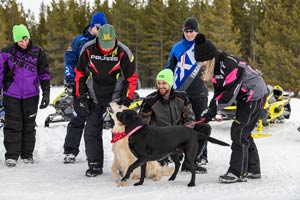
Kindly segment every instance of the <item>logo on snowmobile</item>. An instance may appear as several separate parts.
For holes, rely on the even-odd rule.
[[[111,57],[101,56],[95,55],[91,55],[91,59],[101,60],[110,61],[118,61],[119,58],[117,57]]]

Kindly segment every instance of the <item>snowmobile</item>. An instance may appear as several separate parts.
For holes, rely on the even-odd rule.
[[[73,107],[73,96],[69,94],[68,89],[66,88],[54,99],[52,104],[49,105],[52,106],[55,108],[55,113],[49,114],[46,119],[44,125],[45,127],[49,127],[50,123],[66,122],[70,121],[71,118],[74,117],[75,113]]]
[[[273,87],[272,86],[268,86],[269,90],[270,91],[265,104],[264,109],[262,113],[258,122],[257,129],[257,134],[251,134],[258,137],[262,136],[261,133],[263,127],[275,123],[283,123],[285,119],[289,119],[291,111],[290,100],[291,94],[283,90],[280,86],[277,85]],[[221,112],[222,116],[223,116],[223,120],[230,120],[235,119],[236,105],[234,104],[232,105],[224,108]],[[264,136],[269,136],[270,134],[266,135]]]
[[[49,127],[51,123],[67,122],[76,115],[76,114],[73,108],[73,97],[69,91],[68,93],[68,88],[67,88],[59,94],[53,101],[53,103],[49,105],[55,107],[55,113],[48,115],[44,123],[44,127]],[[114,123],[108,111],[103,114],[103,128],[105,129],[109,129],[113,127]],[[138,97],[140,96],[135,91],[134,95],[134,99],[129,108],[130,109],[138,110],[141,104],[142,104],[143,98]]]

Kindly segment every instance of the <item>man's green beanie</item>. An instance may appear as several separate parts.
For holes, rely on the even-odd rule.
[[[161,80],[167,82],[170,86],[171,87],[172,87],[174,79],[173,71],[170,69],[165,69],[161,70],[158,74],[156,78],[158,80],[156,81]]]
[[[25,37],[30,38],[30,35],[28,29],[22,24],[18,25],[14,25],[13,30],[13,38],[15,43],[23,40],[24,38]]]

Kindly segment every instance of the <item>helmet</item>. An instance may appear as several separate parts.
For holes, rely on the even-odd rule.
[[[281,86],[277,85],[276,84],[273,88],[273,92],[274,96],[278,102],[278,100],[282,100],[283,94],[283,88]]]

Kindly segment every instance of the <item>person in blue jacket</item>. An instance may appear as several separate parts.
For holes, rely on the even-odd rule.
[[[65,63],[64,70],[65,82],[67,85],[68,91],[75,97],[75,74],[74,69],[77,64],[78,58],[79,60],[80,53],[84,45],[95,38],[99,30],[103,25],[107,24],[106,15],[102,12],[96,12],[92,17],[90,24],[84,29],[83,34],[79,35],[80,36],[75,37],[71,44],[68,48],[66,52],[64,57]],[[80,109],[79,102],[77,98],[73,98],[73,106],[76,113],[75,117],[72,118],[67,127],[67,133],[65,138],[64,149],[64,163],[74,163],[75,159],[79,152],[79,148],[86,120],[86,114]]]
[[[201,67],[196,61],[194,57],[194,41],[195,37],[198,33],[198,23],[196,18],[190,17],[184,21],[183,26],[183,39],[174,45],[170,53],[170,57],[168,62],[166,68],[171,69],[174,73],[174,80],[173,89],[181,91],[185,91],[191,103],[193,111],[195,115],[195,120],[199,121],[201,117],[201,113],[206,109],[208,101],[208,88],[206,83],[203,79],[204,67]],[[206,144],[202,152],[198,152],[197,159],[197,163],[204,166],[207,162],[207,149]]]

